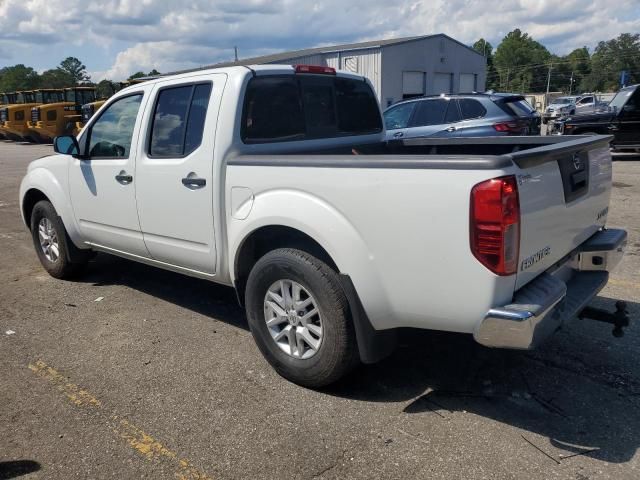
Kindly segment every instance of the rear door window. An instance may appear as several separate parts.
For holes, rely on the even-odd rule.
[[[211,83],[179,86],[161,89],[157,97],[151,130],[149,146],[149,157],[181,157],[192,153],[200,144],[203,136],[204,122],[211,89]]]
[[[485,116],[487,112],[486,110],[480,102],[474,99],[464,98],[458,100],[460,107],[463,119],[466,120],[481,118]]]
[[[445,114],[446,114],[449,102],[448,99],[436,99],[426,100],[418,102],[415,114],[411,123],[411,126],[415,127],[422,126],[436,125],[445,123]]]
[[[381,130],[381,125],[380,112],[377,101],[370,87],[363,81],[357,81],[344,79],[339,77],[335,79],[335,92],[338,117],[338,131],[341,132],[355,134],[375,132]]]

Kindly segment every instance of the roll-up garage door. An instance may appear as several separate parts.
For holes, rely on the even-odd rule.
[[[425,95],[424,80],[424,72],[409,71],[407,72],[403,72],[403,99],[421,96]]]
[[[460,73],[460,80],[459,93],[468,93],[472,92],[476,90],[476,80],[475,82],[476,74]]]
[[[452,88],[451,81],[452,75],[449,73],[434,73],[433,92],[435,94],[448,93],[452,93]]]

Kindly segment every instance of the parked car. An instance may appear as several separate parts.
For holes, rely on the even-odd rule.
[[[545,124],[552,120],[563,116],[575,114],[576,110],[576,102],[578,97],[572,96],[565,96],[554,99],[546,108],[542,116],[542,122]]]
[[[339,379],[360,361],[372,363],[392,351],[398,327],[442,330],[470,334],[484,346],[529,349],[582,308],[607,283],[608,273],[619,260],[627,234],[621,230],[604,230],[611,188],[611,162],[607,137],[530,137],[415,139],[385,143],[382,115],[370,82],[355,74],[310,66],[260,65],[211,69],[160,78],[126,88],[106,101],[77,136],[56,137],[55,154],[32,162],[20,186],[20,208],[41,264],[56,279],[80,274],[95,250],[234,287],[246,309],[250,330],[262,354],[281,375],[300,384],[316,388]],[[486,95],[473,106],[480,112],[502,102]],[[193,352],[195,358],[217,354],[214,348],[206,352]],[[503,107],[506,112],[518,98],[508,97]],[[448,99],[447,106],[458,105],[459,98]]]
[[[540,116],[522,95],[500,94],[479,94],[446,95],[422,97],[400,102],[386,109],[384,115],[388,139],[423,137],[465,137],[540,134]]]
[[[608,134],[613,136],[611,144],[614,149],[640,149],[640,84],[622,88],[608,105],[606,110],[598,111],[588,114],[577,114],[555,122],[552,133],[562,135]]]
[[[592,94],[584,94],[577,99],[576,104],[575,110],[575,114],[591,113],[604,108],[608,105],[608,102],[600,101],[596,95]]]

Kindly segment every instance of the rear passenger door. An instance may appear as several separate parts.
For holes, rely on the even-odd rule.
[[[433,136],[440,137],[447,137],[454,136],[457,129],[457,124],[460,119],[458,110],[455,101],[443,97],[424,100],[416,103],[416,110],[410,124],[410,128],[407,136],[412,138]]]
[[[461,116],[461,120],[456,129],[455,137],[474,137],[495,135],[496,131],[493,127],[492,122],[486,120],[487,111],[479,100],[469,98],[459,98],[457,102],[460,109]]]
[[[213,206],[220,193],[213,177],[214,140],[219,106],[226,79],[224,73],[158,83],[152,94],[144,130],[146,135],[140,149],[136,168],[138,213],[144,241],[153,259],[186,269],[208,274],[215,274],[216,260],[216,248],[214,234]]]

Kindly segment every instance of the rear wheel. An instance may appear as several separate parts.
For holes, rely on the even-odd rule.
[[[295,383],[308,387],[317,388],[333,383],[350,371],[359,362],[356,340],[347,300],[336,272],[321,260],[303,251],[288,248],[271,251],[258,261],[250,272],[246,289],[246,309],[251,332],[262,354],[279,374]]]
[[[83,271],[90,257],[91,252],[78,249],[71,241],[61,220],[52,204],[48,201],[42,200],[34,206],[31,216],[31,232],[35,249],[41,263],[50,275],[56,278],[64,279],[73,277]]]

